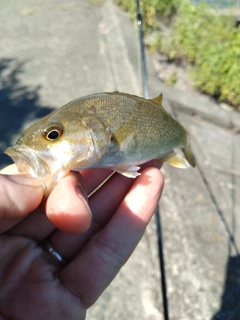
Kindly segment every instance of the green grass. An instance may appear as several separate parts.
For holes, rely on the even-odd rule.
[[[235,21],[233,17],[214,15],[207,5],[191,5],[189,0],[176,1],[146,0],[141,2],[144,17],[145,29],[158,30],[158,21],[167,17],[171,24],[170,32],[167,36],[158,31],[154,41],[149,48],[152,50],[157,50],[167,55],[171,60],[178,59],[187,59],[192,65],[191,76],[194,80],[195,85],[202,91],[229,103],[236,107],[240,111],[240,29],[235,27]],[[115,1],[129,11],[132,16],[136,17],[135,1],[119,0]],[[174,77],[170,81],[171,83],[175,81]]]

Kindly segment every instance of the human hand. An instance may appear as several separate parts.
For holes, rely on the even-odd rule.
[[[31,181],[32,187],[26,186],[26,178],[0,175],[0,288],[0,319],[30,320],[55,319],[81,320],[85,319],[86,311],[98,298],[110,283],[127,260],[141,238],[158,202],[163,186],[163,178],[161,173],[157,168],[149,167],[143,170],[141,175],[135,179],[129,179],[116,173],[98,190],[90,197],[88,206],[84,189],[82,175],[86,185],[86,193],[91,193],[109,174],[109,170],[101,169],[84,170],[81,174],[72,172],[57,185],[45,202],[41,205],[43,191],[38,181]],[[48,250],[50,245],[65,259],[55,259]],[[59,228],[71,233],[62,232]]]

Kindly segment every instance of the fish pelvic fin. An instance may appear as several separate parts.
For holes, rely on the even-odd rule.
[[[161,93],[158,97],[151,99],[150,100],[156,104],[161,106],[162,107],[163,94]]]
[[[141,168],[138,166],[127,166],[123,165],[121,166],[111,167],[111,169],[129,178],[135,178],[140,175],[141,175],[141,173],[137,171]]]

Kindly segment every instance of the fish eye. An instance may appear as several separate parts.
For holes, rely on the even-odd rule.
[[[44,130],[43,133],[44,138],[48,140],[49,141],[56,141],[62,136],[63,132],[63,128],[59,126],[55,126]]]

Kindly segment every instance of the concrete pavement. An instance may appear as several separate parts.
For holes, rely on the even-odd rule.
[[[223,110],[209,99],[188,94],[166,86],[158,80],[148,55],[148,79],[151,98],[156,96],[162,91],[164,95],[164,106],[178,118],[180,122],[188,128],[192,138],[192,147],[198,164],[196,169],[180,170],[165,165],[163,169],[166,179],[165,190],[160,204],[170,317],[171,320],[240,320],[240,220],[239,216],[240,202],[237,196],[240,190],[240,165],[238,160],[240,153],[239,133],[240,118],[239,114]],[[0,2],[0,133],[1,137],[0,144],[1,151],[13,143],[25,127],[35,120],[75,98],[96,92],[117,90],[142,95],[141,85],[140,62],[136,29],[125,13],[113,5],[110,0],[100,2],[87,0],[56,1],[36,0],[5,0]],[[163,319],[162,301],[155,221],[152,221],[137,249],[114,281],[88,313],[87,319],[105,320],[110,319],[156,320]],[[0,166],[6,165],[10,160],[1,153]]]

